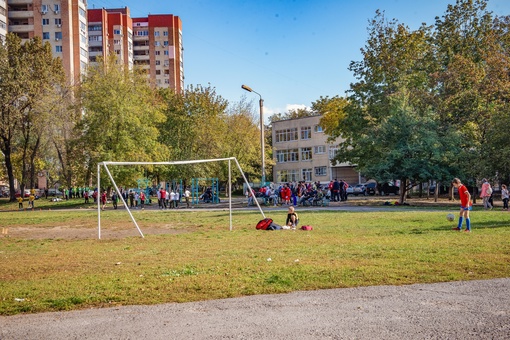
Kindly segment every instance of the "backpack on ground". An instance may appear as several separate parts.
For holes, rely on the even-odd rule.
[[[256,229],[261,230],[266,230],[270,227],[273,222],[273,220],[269,218],[264,218],[264,219],[259,221],[256,226]]]

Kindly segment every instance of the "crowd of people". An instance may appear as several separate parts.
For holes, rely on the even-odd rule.
[[[335,179],[326,184],[322,184],[319,182],[309,182],[303,181],[286,183],[278,185],[272,183],[262,187],[256,192],[245,191],[248,201],[248,205],[253,205],[255,198],[263,198],[265,204],[277,206],[278,205],[324,205],[331,201],[347,201],[347,189],[349,186],[347,181]]]

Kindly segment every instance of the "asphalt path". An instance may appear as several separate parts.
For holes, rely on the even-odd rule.
[[[510,339],[510,278],[500,279],[400,286],[382,286],[295,292],[287,294],[265,295],[188,303],[176,303],[148,306],[127,306],[111,308],[0,317],[0,339],[242,339]]]

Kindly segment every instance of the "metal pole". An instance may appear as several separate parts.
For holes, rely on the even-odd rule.
[[[100,202],[99,204],[100,194],[99,190],[100,186],[100,169],[101,163],[98,163],[97,168],[97,190],[96,199],[97,203],[98,219],[98,239],[101,239],[101,230],[100,211]]]
[[[260,114],[260,132],[261,152],[261,163],[262,169],[261,173],[262,173],[261,185],[265,185],[265,157],[264,136],[264,129],[263,108],[263,100],[259,93],[260,98],[259,102]]]
[[[232,188],[231,179],[231,160],[229,160],[228,163],[229,174],[228,185],[229,206],[229,217],[230,231],[232,231],[232,193],[231,186]]]

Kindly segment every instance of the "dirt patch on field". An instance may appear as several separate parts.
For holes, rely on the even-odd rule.
[[[98,239],[98,228],[67,226],[58,226],[49,228],[25,227],[15,227],[5,228],[2,237],[9,237],[23,239],[64,239],[68,240],[87,239]],[[116,239],[130,237],[140,237],[140,234],[134,225],[130,228],[118,227],[103,228],[101,231],[101,239]],[[155,227],[139,227],[145,236],[150,235],[179,234],[192,232],[194,230],[188,229],[176,229],[169,226],[159,226]]]

